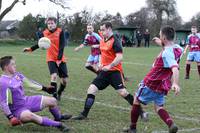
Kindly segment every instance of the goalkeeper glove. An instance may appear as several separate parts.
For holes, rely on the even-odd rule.
[[[7,116],[8,119],[11,125],[14,126],[21,125],[22,123],[22,122],[11,114]]]

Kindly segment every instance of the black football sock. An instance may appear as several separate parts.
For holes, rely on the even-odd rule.
[[[58,91],[58,95],[61,95],[64,90],[66,86],[67,85],[65,85],[61,83]]]
[[[186,75],[184,76],[189,77],[191,65],[190,64],[186,64]]]
[[[132,95],[130,94],[128,94],[125,98],[124,96],[125,101],[126,99],[130,105],[133,105],[133,101],[134,99]]]
[[[86,66],[85,68],[97,74],[98,74],[96,70],[91,66]]]
[[[91,94],[88,94],[85,102],[84,111],[83,109],[82,116],[83,114],[86,118],[95,100],[95,95]]]
[[[52,85],[55,89],[55,90],[53,94],[53,98],[54,96],[57,100],[57,83],[52,81],[51,82],[51,87]]]

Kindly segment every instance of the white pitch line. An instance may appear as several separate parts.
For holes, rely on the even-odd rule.
[[[98,105],[99,105],[111,108],[124,110],[128,111],[132,110],[130,108],[126,107],[119,106],[115,105],[107,104],[99,102],[94,102]],[[185,117],[179,116],[175,115],[177,116],[172,115],[173,118],[177,118],[178,119],[190,121],[199,123],[200,121],[199,119],[191,118],[193,117]],[[86,100],[82,99],[81,99],[73,97],[64,97],[65,99],[77,101],[83,102]],[[147,112],[152,115],[156,115],[156,114],[152,112]]]
[[[108,104],[95,101],[95,104],[106,107],[117,109],[128,111],[132,110],[130,109],[131,107],[130,108],[126,107],[119,106],[115,105]],[[174,118],[176,118],[181,120],[185,120],[193,122],[199,123],[200,121],[199,119],[197,119],[190,117],[185,117],[174,115],[171,116]],[[67,97],[63,96],[64,99],[68,100],[72,100],[82,102],[86,101],[84,100],[86,99],[82,99],[73,97]],[[37,92],[38,94],[38,91],[28,90],[30,92],[35,93]],[[156,115],[156,114],[152,112],[147,112],[152,115]],[[43,94],[42,92],[41,94]]]
[[[123,64],[134,65],[143,66],[150,67],[153,65],[151,64],[146,64],[135,62],[127,61],[123,61]],[[37,55],[32,53],[25,53],[21,52],[23,53],[12,52],[12,54],[21,55],[31,56],[42,57],[41,55]],[[72,59],[73,61],[73,59],[82,61],[82,59],[78,58],[74,57],[76,58],[73,57],[71,59],[70,57],[70,61]],[[195,71],[198,69],[193,69],[193,68],[190,70]],[[186,69],[183,67],[181,67],[181,69]],[[6,52],[9,53],[10,55],[10,52]],[[6,53],[5,51],[4,53]]]
[[[196,131],[200,131],[200,128],[193,128],[189,129],[183,129],[177,131],[179,132],[189,132]],[[151,133],[168,133],[170,131],[154,131]]]

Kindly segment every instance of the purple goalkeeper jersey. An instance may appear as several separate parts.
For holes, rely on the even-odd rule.
[[[12,112],[23,106],[25,103],[26,96],[25,95],[24,91],[23,82],[24,76],[20,73],[16,72],[12,77],[10,77],[6,75],[2,75],[0,78],[0,106],[4,113],[7,115],[11,114],[11,112]]]

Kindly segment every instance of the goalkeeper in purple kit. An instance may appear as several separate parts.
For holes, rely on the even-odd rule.
[[[16,66],[15,61],[12,56],[5,56],[1,58],[0,59],[0,66],[3,72],[3,73],[0,78],[0,107],[1,109],[7,117],[10,122],[12,126],[19,125],[23,123],[25,123],[32,122],[42,126],[48,126],[55,127],[61,130],[62,131],[68,131],[71,129],[65,125],[60,121],[62,120],[66,120],[72,117],[70,116],[72,115],[62,114],[61,114],[60,110],[57,105],[57,101],[54,97],[44,96],[42,95],[26,96],[24,90],[24,85],[29,87],[32,88],[45,91],[50,94],[53,93],[54,88],[52,86],[46,87],[30,80],[20,73],[16,71]],[[34,113],[34,112],[38,112],[42,110],[47,107],[48,107],[50,112],[54,116],[54,120],[48,119],[50,118],[40,116]]]

